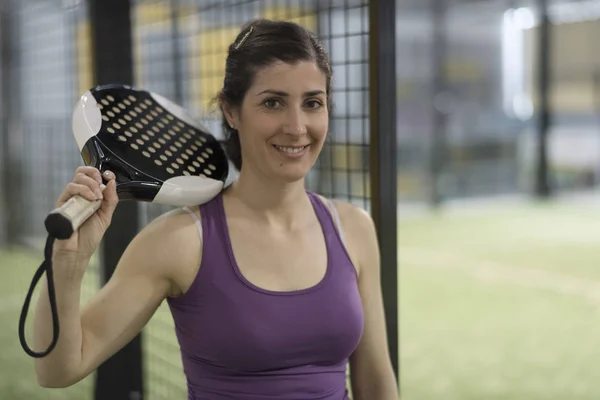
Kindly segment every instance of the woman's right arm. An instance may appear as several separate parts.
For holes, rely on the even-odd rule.
[[[66,387],[74,384],[92,373],[98,366],[133,339],[146,324],[164,299],[177,291],[176,274],[180,271],[200,264],[200,249],[193,221],[185,211],[174,210],[156,219],[141,231],[128,246],[110,279],[83,310],[80,309],[81,285],[86,267],[110,220],[94,222],[102,229],[90,228],[93,216],[78,231],[78,236],[56,246],[53,258],[55,288],[60,327],[59,339],[53,351],[45,357],[35,359],[35,367],[38,383],[45,387]],[[47,348],[52,338],[52,321],[48,300],[47,287],[44,281],[34,315],[34,347]],[[106,192],[112,187],[108,184],[104,198],[117,195],[113,192]],[[94,188],[94,182],[80,178],[90,187]],[[113,211],[106,207],[104,216],[111,216]],[[84,188],[79,187],[84,195]]]

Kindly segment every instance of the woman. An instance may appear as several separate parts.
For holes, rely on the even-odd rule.
[[[82,166],[57,200],[58,207],[76,193],[91,199],[103,197],[102,207],[70,239],[56,242],[53,256],[57,300],[62,331],[58,344],[49,356],[35,361],[39,384],[45,387],[67,387],[85,377],[139,333],[165,298],[171,308],[188,383],[189,399],[317,399],[346,400],[346,367],[349,359],[354,400],[397,400],[396,380],[389,359],[380,284],[379,258],[374,225],[366,212],[347,203],[329,201],[304,189],[305,177],[317,159],[327,135],[332,73],[328,56],[316,37],[300,26],[292,23],[257,20],[245,26],[229,49],[223,87],[217,98],[228,138],[226,150],[240,172],[238,180],[211,201],[193,209],[176,209],[154,220],[133,239],[121,259],[112,278],[80,313],[79,305],[81,281],[90,258],[101,241],[118,201],[112,172],[103,174],[108,183],[102,193],[100,171]],[[53,334],[48,303],[40,299],[35,312],[35,346],[47,346]]]

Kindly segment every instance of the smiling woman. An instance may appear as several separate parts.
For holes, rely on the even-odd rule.
[[[117,201],[109,183],[96,225],[86,225],[79,233],[79,239],[57,243],[54,265],[59,313],[64,331],[53,355],[35,362],[39,381],[43,386],[68,386],[90,374],[100,364],[135,336],[145,325],[165,298],[173,317],[187,381],[189,400],[257,399],[349,400],[345,371],[350,363],[353,400],[390,400],[398,398],[396,381],[389,357],[380,283],[380,262],[374,224],[366,212],[348,203],[329,200],[305,189],[305,178],[322,150],[328,129],[332,75],[329,58],[316,36],[297,24],[279,21],[256,20],[243,27],[228,51],[223,88],[217,97],[227,137],[226,150],[240,172],[238,179],[213,199],[201,205],[168,212],[144,228],[127,248],[111,279],[80,315],[76,306],[82,273],[110,220]],[[43,344],[51,335],[46,304],[39,304],[36,316],[36,341]],[[87,190],[97,188],[98,170],[86,169],[76,176],[72,190]]]

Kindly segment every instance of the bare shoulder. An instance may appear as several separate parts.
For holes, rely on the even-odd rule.
[[[319,196],[322,202],[333,212],[337,212],[345,240],[347,249],[360,274],[362,267],[366,264],[365,260],[370,258],[373,251],[377,244],[375,225],[371,216],[366,210],[347,201],[335,200],[330,200],[320,195]],[[335,207],[335,211],[331,209],[331,203]]]
[[[344,229],[344,233],[352,235],[360,233],[365,235],[365,228],[369,233],[374,232],[374,223],[369,213],[364,209],[346,201],[336,200],[329,200],[323,196],[318,195],[322,202],[332,211],[329,202],[331,202],[337,211],[342,225]]]
[[[131,267],[129,273],[142,272],[146,275],[150,274],[155,278],[166,281],[169,286],[167,296],[174,296],[180,295],[194,269],[200,265],[201,257],[201,240],[194,219],[190,213],[180,207],[160,215],[144,227],[131,242],[122,258],[133,258],[135,262],[122,263]],[[189,208],[200,219],[198,208]]]

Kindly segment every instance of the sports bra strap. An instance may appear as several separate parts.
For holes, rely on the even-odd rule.
[[[342,242],[345,245],[344,235],[343,232],[339,215],[338,211],[332,200],[328,199],[327,200],[328,204],[331,211],[339,234]]]
[[[187,207],[183,207],[183,210],[187,211],[193,218],[196,224],[200,237],[201,239],[203,236],[203,232],[202,223],[200,219],[196,214],[196,213],[191,210],[191,209]]]

